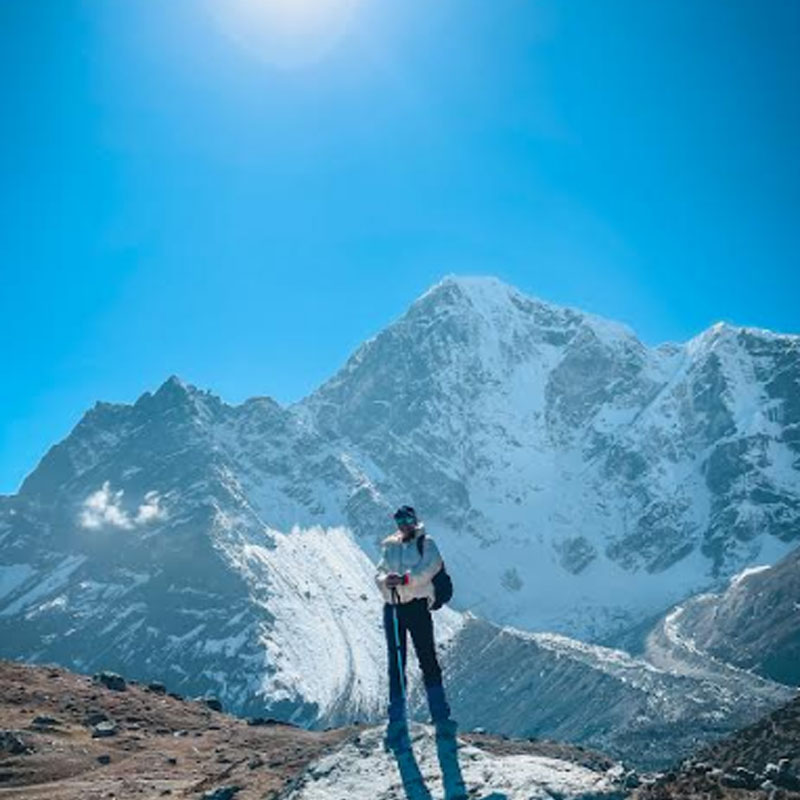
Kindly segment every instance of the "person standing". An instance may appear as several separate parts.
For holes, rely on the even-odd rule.
[[[436,654],[431,609],[435,601],[433,579],[444,563],[435,543],[426,533],[412,506],[404,505],[394,513],[397,531],[383,540],[382,551],[375,578],[385,601],[383,608],[383,624],[387,642],[389,688],[388,724],[386,734],[386,747],[393,749],[409,746],[406,712],[405,670],[408,634],[410,634],[423,675],[429,709],[438,737],[455,737],[455,722],[450,719],[450,710],[444,691],[441,671]]]

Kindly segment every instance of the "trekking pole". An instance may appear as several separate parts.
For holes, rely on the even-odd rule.
[[[404,672],[399,630],[398,613],[399,596],[397,590],[393,586],[392,590],[393,604],[392,602],[393,613],[393,622],[397,661],[402,699],[405,706],[406,700],[406,696],[405,677]]]

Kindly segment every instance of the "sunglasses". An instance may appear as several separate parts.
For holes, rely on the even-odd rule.
[[[409,517],[399,517],[394,519],[398,525],[416,525],[416,519]]]

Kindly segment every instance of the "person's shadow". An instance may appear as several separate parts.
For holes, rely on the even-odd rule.
[[[432,796],[425,785],[423,777],[412,749],[408,748],[392,749],[391,752],[397,763],[407,800],[432,800]]]
[[[437,756],[442,774],[445,793],[445,800],[468,800],[468,796],[458,760],[457,748],[450,743],[444,743],[437,740]],[[426,786],[418,764],[411,748],[392,751],[399,770],[407,800],[432,800],[432,796]],[[507,795],[494,792],[481,798],[475,798],[475,800],[508,800]]]

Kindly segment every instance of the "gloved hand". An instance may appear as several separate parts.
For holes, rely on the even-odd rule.
[[[408,574],[402,575],[402,576],[396,573],[389,573],[386,578],[386,586],[391,589],[391,588],[395,588],[400,585],[408,585]]]

